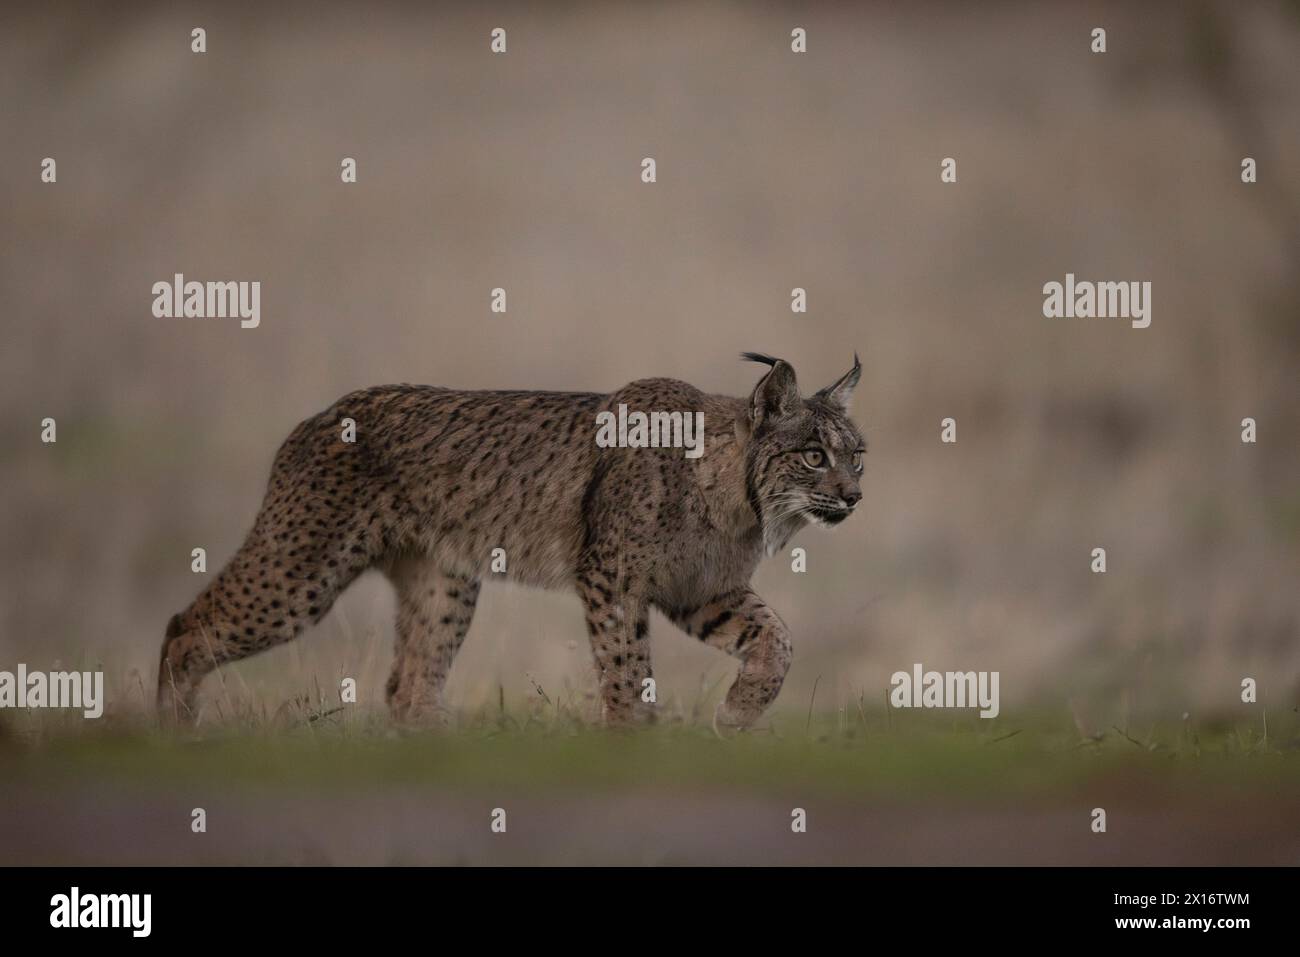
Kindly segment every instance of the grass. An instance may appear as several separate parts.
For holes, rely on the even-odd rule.
[[[411,787],[463,791],[507,788],[532,792],[727,792],[776,796],[788,791],[845,799],[948,798],[976,801],[1052,799],[1097,782],[1124,782],[1153,800],[1172,790],[1300,794],[1300,728],[1293,713],[1276,719],[1266,738],[1261,726],[1222,721],[1197,723],[1179,716],[1139,730],[1115,727],[1082,738],[1069,719],[1041,712],[1024,720],[864,710],[780,714],[763,730],[722,738],[707,724],[683,720],[631,731],[607,731],[540,699],[532,708],[496,708],[460,717],[455,731],[396,731],[381,714],[310,705],[304,698],[261,721],[251,715],[191,731],[165,733],[138,717],[124,717],[88,731],[77,722],[42,717],[10,729],[0,750],[0,779],[55,786],[61,783],[218,784],[227,789],[378,791]]]
[[[1289,837],[1300,824],[1300,726],[1293,711],[1271,717],[1267,738],[1260,722],[1194,721],[1175,714],[1146,726],[1080,733],[1072,716],[1048,710],[985,721],[974,716],[847,707],[809,711],[792,703],[761,730],[723,737],[706,720],[665,718],[657,727],[618,731],[597,727],[553,693],[458,715],[453,731],[398,731],[384,715],[302,697],[275,711],[236,696],[237,714],[185,732],[161,731],[137,711],[87,723],[67,715],[23,714],[0,738],[0,863],[23,864],[768,864],[1213,864],[1294,863]],[[509,808],[512,837],[504,840],[487,826],[493,808]],[[806,836],[791,834],[792,808],[806,808],[816,824]],[[1109,834],[1093,834],[1091,812],[1101,806],[1110,815]],[[195,807],[209,814],[209,831],[196,835],[189,827]]]

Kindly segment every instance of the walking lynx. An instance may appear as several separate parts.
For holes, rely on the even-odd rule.
[[[584,606],[606,720],[617,722],[646,718],[654,709],[641,695],[651,671],[646,623],[652,605],[696,638],[739,659],[741,667],[718,712],[719,723],[742,728],[757,719],[778,694],[793,654],[786,625],[748,586],[763,554],[772,555],[809,521],[828,527],[844,520],[859,502],[864,441],[846,411],[862,369],[858,361],[836,382],[804,399],[789,362],[747,352],[744,357],[770,366],[747,400],[709,395],[681,381],[659,378],[636,381],[612,394],[455,390],[411,385],[380,386],[351,393],[294,429],[275,457],[265,499],[246,541],[220,573],[166,628],[157,698],[163,715],[194,719],[200,680],[213,669],[290,640],[323,617],[342,590],[366,569],[379,568],[395,585],[398,598],[396,657],[386,693],[395,720],[418,723],[445,719],[442,689],[455,656],[465,637],[495,549],[503,549],[510,578],[544,588],[575,588]],[[598,417],[620,407],[681,412],[704,424],[702,455],[664,447],[601,447],[595,439]],[[356,424],[346,441],[344,419]]]

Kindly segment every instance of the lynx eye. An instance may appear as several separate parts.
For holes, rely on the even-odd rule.
[[[862,462],[863,450],[857,450],[852,454],[851,461],[852,468],[856,472],[861,472],[863,467]]]
[[[803,463],[810,468],[815,469],[820,469],[825,467],[827,461],[827,457],[825,452],[819,449],[806,449],[800,453]]]

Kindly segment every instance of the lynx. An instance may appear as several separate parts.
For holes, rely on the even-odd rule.
[[[792,658],[786,625],[747,585],[762,556],[774,554],[808,523],[832,527],[847,518],[859,503],[864,440],[847,413],[861,364],[805,400],[788,361],[748,352],[742,357],[770,366],[747,399],[709,395],[679,380],[641,379],[611,394],[460,390],[408,385],[381,386],[353,392],[295,428],[276,454],[263,504],[244,545],[190,606],[169,621],[161,655],[157,703],[164,716],[193,720],[201,678],[217,667],[288,641],[322,618],[340,593],[364,570],[378,568],[393,582],[398,599],[396,658],[386,689],[391,714],[399,723],[444,723],[448,717],[441,693],[452,662],[466,635],[495,549],[504,549],[508,577],[531,586],[576,589],[584,607],[606,721],[623,724],[653,716],[642,692],[651,673],[647,627],[649,608],[655,607],[688,634],[740,660],[739,671],[716,714],[720,725],[750,726],[777,697]],[[597,446],[597,417],[620,406],[703,414],[704,454],[690,459],[674,448]],[[353,441],[344,441],[344,419],[355,422]]]

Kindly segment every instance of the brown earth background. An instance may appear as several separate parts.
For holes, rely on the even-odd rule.
[[[0,542],[0,668],[104,667],[113,717],[141,710],[166,623],[204,584],[190,569],[190,549],[203,545],[213,574],[238,545],[254,517],[274,450],[293,425],[355,387],[402,380],[455,387],[609,390],[638,377],[672,375],[711,391],[742,395],[757,377],[735,354],[754,348],[790,358],[809,392],[843,372],[857,350],[865,367],[855,411],[869,438],[864,509],[840,529],[803,533],[808,573],[770,559],[754,583],[794,630],[796,656],[777,715],[829,709],[881,704],[890,673],[911,667],[1000,671],[1003,715],[1062,714],[1083,734],[1202,714],[1256,721],[1239,697],[1242,677],[1254,676],[1274,716],[1292,714],[1300,696],[1300,9],[1296,4],[665,4],[431,5],[45,4],[0,11],[1,302],[3,309]],[[501,586],[488,588],[448,690],[464,712],[549,694],[581,704],[594,684],[577,600]],[[354,675],[366,707],[380,700],[392,642],[392,594],[381,577],[367,576],[302,640],[238,667],[229,692],[269,706]],[[178,272],[196,280],[261,280],[262,323],[153,319],[151,285]],[[1044,319],[1042,285],[1070,272],[1082,279],[1151,281],[1153,323]],[[731,665],[657,620],[652,623],[656,675],[667,707],[688,716],[724,688]],[[508,29],[508,54],[489,53],[489,30]],[[358,159],[359,183],[340,183],[342,157]],[[939,443],[940,419],[957,419],[958,443]],[[1089,52],[1092,27],[1108,29],[1108,53]],[[191,27],[206,27],[208,53],[190,53]],[[58,420],[58,444],[38,441],[43,417]],[[942,158],[957,158],[958,183],[939,183]],[[495,286],[508,289],[508,314],[488,311]],[[808,289],[808,314],[790,313],[794,286]],[[1095,546],[1108,549],[1108,574],[1088,570]],[[39,182],[45,156],[58,159],[58,184]],[[790,53],[793,27],[807,29],[809,53]],[[1258,444],[1239,441],[1244,416],[1258,420]],[[1244,156],[1258,160],[1259,183],[1240,182]],[[644,156],[657,159],[658,183],[639,181]]]

